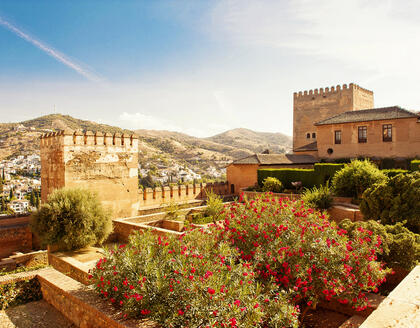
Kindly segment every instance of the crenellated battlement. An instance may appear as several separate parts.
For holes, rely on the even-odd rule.
[[[138,146],[138,136],[135,134],[104,133],[97,131],[98,132],[87,131],[83,132],[78,130],[76,131],[66,129],[60,131],[47,133],[41,136],[41,146],[47,146],[55,144],[58,144],[66,146],[76,145],[105,146],[113,146],[125,148],[136,147]]]
[[[325,96],[325,95],[338,93],[342,91],[353,90],[358,90],[363,91],[370,94],[373,94],[373,92],[367,89],[363,88],[356,84],[352,83],[348,85],[346,84],[334,86],[323,88],[319,88],[308,90],[296,92],[294,92],[294,98],[298,98],[309,97],[313,98],[314,96],[321,95]]]

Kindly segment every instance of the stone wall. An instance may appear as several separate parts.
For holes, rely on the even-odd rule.
[[[14,252],[29,252],[32,248],[32,233],[29,226],[30,215],[25,217],[21,217],[4,219],[0,219],[0,258],[7,257]]]
[[[335,115],[348,111],[370,108],[374,108],[373,92],[362,88],[357,85],[351,83],[349,86],[345,85],[322,89],[323,88],[296,93],[294,93],[293,122],[293,149],[300,147],[313,142],[317,141],[316,129],[314,123]],[[307,133],[311,136],[307,139]],[[311,135],[315,133],[315,138]]]
[[[114,217],[128,216],[135,215],[139,207],[138,186],[138,136],[103,133],[98,132],[94,133],[88,131],[84,133],[67,131],[47,134],[41,137],[41,176],[42,190],[41,197],[43,202],[47,201],[47,196],[55,189],[65,187],[78,187],[87,188],[98,193],[100,199],[104,205],[112,209]]]
[[[90,288],[76,281],[53,269],[49,269],[38,273],[37,277],[40,283],[43,299],[52,305],[73,323],[76,327],[85,328],[101,328],[105,327],[114,328],[120,328],[135,327],[139,328],[156,327],[155,323],[145,320],[124,320],[118,310],[111,306],[110,302],[106,302],[100,299],[96,293]]]
[[[382,157],[391,158],[412,158],[420,155],[420,124],[416,118],[406,118],[404,119],[385,120],[364,122],[323,125],[317,126],[318,144],[318,157],[326,159],[363,157],[374,157],[378,158]],[[392,142],[383,142],[382,126],[385,124],[392,124]],[[367,143],[358,143],[358,126],[367,126]],[[341,144],[334,144],[334,131],[341,130],[342,137]],[[328,149],[333,149],[332,153],[328,155]]]
[[[183,203],[206,198],[206,192],[212,191],[217,194],[222,195],[228,195],[229,192],[227,183],[211,183],[207,184],[196,184],[173,186],[168,186],[160,188],[148,188],[139,191],[139,208],[142,209],[149,207],[154,207],[163,205],[167,205],[173,202],[178,203]]]

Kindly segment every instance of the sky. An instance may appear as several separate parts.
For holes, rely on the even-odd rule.
[[[411,110],[420,110],[420,36],[420,1],[363,0],[206,0],[99,0],[0,0],[0,122],[17,122],[53,113],[67,114],[75,117],[132,129],[160,129],[178,131],[200,137],[207,137],[229,129],[242,127],[260,131],[292,134],[293,92],[352,83],[374,91],[375,107],[398,105]]]

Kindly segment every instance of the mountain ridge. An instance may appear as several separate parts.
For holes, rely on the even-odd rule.
[[[115,133],[135,133],[139,135],[139,162],[142,167],[148,167],[151,163],[155,166],[170,166],[173,162],[203,172],[211,166],[221,170],[230,162],[236,159],[248,156],[254,153],[263,151],[268,148],[275,153],[283,153],[291,148],[291,138],[280,133],[258,132],[252,130],[241,128],[230,130],[208,138],[199,138],[182,133],[173,131],[140,129],[136,130],[129,130],[118,127],[75,118],[69,115],[52,114],[16,123],[0,123],[0,160],[19,155],[39,154],[39,138],[43,133],[65,129],[97,131]]]

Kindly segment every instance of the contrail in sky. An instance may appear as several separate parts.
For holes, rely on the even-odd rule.
[[[99,76],[96,75],[74,62],[66,56],[58,51],[40,41],[24,32],[12,24],[0,17],[0,24],[18,36],[32,44],[60,62],[72,69],[89,80],[92,81],[98,82],[102,80]]]

